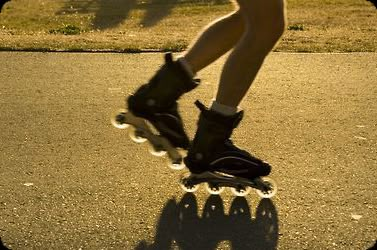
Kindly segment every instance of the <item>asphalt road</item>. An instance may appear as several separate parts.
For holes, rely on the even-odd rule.
[[[272,200],[261,200],[254,192],[245,198],[235,198],[228,189],[220,196],[211,196],[202,188],[194,194],[185,194],[178,185],[179,176],[184,172],[174,172],[167,167],[164,160],[150,155],[145,145],[136,145],[129,140],[126,131],[113,128],[109,121],[113,112],[124,106],[124,97],[149,78],[162,62],[162,54],[9,53],[0,51],[0,237],[4,246],[10,249],[368,249],[377,239],[376,195],[377,185],[377,53],[331,54],[296,54],[274,53],[269,56],[250,93],[242,104],[247,114],[233,137],[236,143],[271,163],[273,167],[272,177],[279,185],[279,192]],[[192,103],[198,98],[208,103],[215,90],[222,59],[217,63],[200,73],[203,83],[198,89],[184,96],[180,105],[190,136],[194,133],[198,112]]]

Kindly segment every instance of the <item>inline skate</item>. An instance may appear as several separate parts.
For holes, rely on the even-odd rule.
[[[158,156],[168,155],[170,168],[178,170],[184,168],[183,157],[184,151],[188,148],[190,141],[185,131],[181,117],[178,111],[178,105],[177,100],[185,93],[193,89],[199,84],[199,80],[191,78],[178,61],[173,61],[172,54],[168,53],[165,56],[165,63],[151,79],[148,83],[143,85],[132,95],[127,98],[127,102],[128,110],[124,109],[119,111],[112,119],[112,123],[115,127],[123,129],[129,127],[129,134],[132,140],[138,143],[142,143],[148,141],[150,145],[150,151],[153,155]]]
[[[207,189],[211,194],[219,194],[223,191],[225,187],[230,187],[233,193],[238,196],[246,196],[252,188],[256,189],[258,194],[264,198],[270,198],[276,194],[277,190],[277,185],[272,179],[264,176],[270,175],[271,167],[268,163],[257,158],[246,151],[241,149],[234,145],[230,138],[233,131],[238,125],[242,119],[243,115],[243,110],[232,116],[224,116],[218,113],[208,109],[201,103],[197,100],[196,104],[201,112],[195,137],[188,151],[188,155],[184,158],[184,162],[190,173],[182,177],[180,183],[182,188],[188,192],[195,192],[198,188],[200,183],[206,183]]]

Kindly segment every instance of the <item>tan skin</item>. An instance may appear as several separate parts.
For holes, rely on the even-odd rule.
[[[286,25],[285,4],[284,0],[237,0],[237,10],[232,13],[217,20],[205,28],[194,43],[183,55],[184,58],[191,67],[192,71],[196,73],[226,53],[231,50],[231,52],[224,65],[222,70],[216,98],[216,102],[232,107],[238,107],[254,80],[265,58],[272,49],[283,33]]]

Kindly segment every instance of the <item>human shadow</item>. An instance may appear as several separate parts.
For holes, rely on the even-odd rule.
[[[225,213],[223,201],[220,196],[210,196],[206,202],[201,216],[198,215],[198,207],[195,195],[187,192],[178,204],[174,199],[170,199],[165,205],[162,211],[156,227],[156,234],[154,238],[153,243],[149,244],[144,240],[140,242],[134,250],[173,249],[173,244],[184,250],[193,249],[215,249],[220,242],[224,241],[228,241],[232,249],[236,250],[257,249],[261,249],[272,250],[277,248],[278,238],[278,215],[274,205],[270,199],[262,199],[256,209],[255,218],[252,218],[250,207],[246,199],[241,197],[237,197],[233,200],[228,214]]]
[[[162,20],[171,14],[172,10],[179,4],[179,0],[150,0],[149,4],[145,5],[143,9],[145,10],[145,14],[143,18],[140,23],[145,28],[154,26],[155,25]]]
[[[55,14],[59,15],[72,14],[78,13],[83,14],[94,14],[94,17],[92,21],[93,28],[102,30],[112,28],[118,26],[128,17],[130,12],[137,4],[137,0],[95,0],[79,1],[71,0],[66,2],[64,6]]]
[[[74,13],[87,14],[94,14],[94,17],[92,21],[93,28],[96,29],[103,30],[117,27],[129,17],[130,13],[133,9],[140,9],[146,11],[140,23],[140,27],[150,27],[155,25],[164,18],[170,14],[172,9],[179,3],[179,0],[151,0],[147,1],[129,0],[90,0],[84,1],[68,0],[60,10],[56,12],[57,15],[76,14]]]

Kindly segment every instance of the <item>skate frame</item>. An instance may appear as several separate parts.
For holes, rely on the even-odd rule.
[[[183,158],[181,154],[178,149],[171,145],[171,144],[167,139],[160,135],[151,123],[144,119],[136,116],[129,112],[125,110],[120,110],[112,121],[112,123],[115,127],[124,129],[130,126],[133,127],[129,130],[129,134],[132,140],[138,143],[141,143],[147,140],[150,143],[151,147],[150,151],[153,155],[160,156],[164,155],[166,152],[171,162],[171,164],[176,165],[182,164]]]

